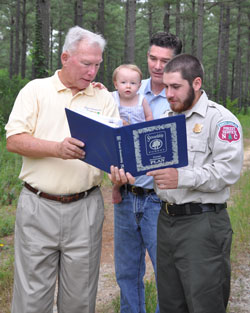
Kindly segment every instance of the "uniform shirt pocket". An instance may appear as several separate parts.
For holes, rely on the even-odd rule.
[[[207,144],[206,140],[199,139],[195,138],[190,138],[187,145],[188,147],[188,156],[189,166],[194,167],[194,163],[196,167],[202,165],[204,161],[206,158]]]

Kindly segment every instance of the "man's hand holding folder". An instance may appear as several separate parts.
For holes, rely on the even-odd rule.
[[[108,174],[109,177],[113,184],[118,185],[116,186],[121,186],[127,183],[131,184],[132,186],[135,182],[135,179],[130,173],[126,172],[122,169],[119,169],[119,168],[112,165],[110,168],[110,174]]]
[[[178,173],[177,169],[173,168],[164,168],[166,169],[162,169],[151,171],[145,174],[148,176],[153,176],[154,179],[159,189],[176,189],[178,185]],[[126,172],[124,170],[114,166],[111,166],[110,169],[111,174],[108,174],[110,179],[112,183],[118,186],[121,186],[128,183],[132,185],[135,183],[135,178],[128,172],[124,173]]]

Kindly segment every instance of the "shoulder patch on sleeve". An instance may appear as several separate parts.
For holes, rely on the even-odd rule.
[[[218,138],[222,141],[227,141],[230,143],[234,141],[239,141],[240,139],[239,125],[232,121],[224,121],[217,124],[219,129],[218,132]]]

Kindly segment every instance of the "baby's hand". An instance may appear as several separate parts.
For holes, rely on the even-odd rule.
[[[102,83],[98,82],[92,82],[92,86],[95,88],[104,89],[108,90],[107,89]]]

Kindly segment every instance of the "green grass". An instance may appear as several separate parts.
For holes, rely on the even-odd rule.
[[[109,178],[107,173],[105,172],[104,171],[103,182],[102,180],[102,185],[107,186],[111,186],[112,184],[110,179]]]
[[[14,268],[13,263],[14,265],[14,258],[13,239],[7,240],[2,238],[1,240],[0,238],[0,293],[1,313],[10,313],[10,305],[12,294],[13,280]]]
[[[237,117],[239,120],[241,124],[242,125],[244,138],[246,138],[250,139],[250,114],[246,115],[240,114],[238,115],[237,116]]]
[[[21,157],[18,155],[10,153],[6,150],[6,141],[2,132],[0,138],[0,215],[0,304],[0,309],[1,313],[10,313],[10,304],[12,295],[12,291],[14,270],[13,266],[14,260],[13,235],[15,220],[16,204],[22,184],[18,177],[21,166]]]
[[[235,257],[239,251],[242,251],[242,248],[248,244],[249,244],[250,232],[250,227],[249,229],[250,221],[250,212],[249,208],[250,198],[250,169],[245,171],[238,182],[237,182],[232,189],[233,195],[232,197],[233,203],[229,208],[229,213],[231,221],[232,227],[234,231],[232,250],[232,258],[236,258]]]
[[[4,206],[2,207],[0,207],[0,238],[10,235],[14,232],[15,216],[15,207],[7,206],[9,207]]]
[[[156,308],[157,302],[157,293],[155,281],[154,279],[150,280],[146,280],[145,283],[145,294],[146,308],[146,312],[149,313],[154,313]],[[117,313],[121,312],[120,311],[120,296],[116,296],[112,301],[112,312]],[[107,306],[107,307],[103,309],[103,313],[109,312],[110,306]]]

